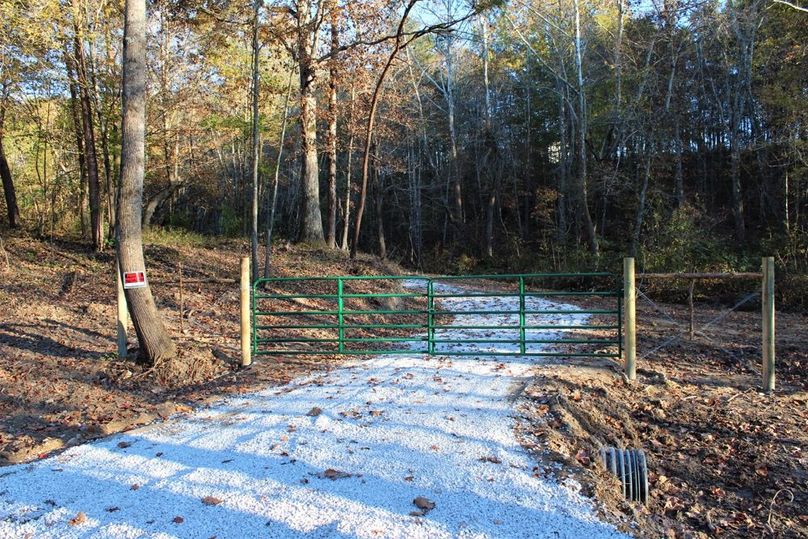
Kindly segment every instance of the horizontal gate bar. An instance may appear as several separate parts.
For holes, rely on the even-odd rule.
[[[548,330],[552,329],[565,330],[575,329],[580,330],[614,330],[620,327],[617,325],[525,325],[523,329],[530,330]],[[455,325],[434,325],[435,329],[479,330],[498,329],[496,330],[517,330],[521,329],[519,325],[487,326]]]
[[[421,337],[393,337],[387,338],[379,337],[357,338],[345,338],[341,339],[335,338],[308,338],[304,337],[298,338],[258,338],[257,343],[280,343],[285,342],[294,343],[313,342],[332,343],[347,342],[345,343],[354,342],[354,343],[369,342],[426,342],[427,338],[425,336]]]
[[[339,297],[339,294],[256,294],[255,299],[335,299]],[[426,298],[425,294],[415,293],[345,293],[340,297],[347,298],[416,298],[421,297]]]
[[[490,280],[513,279],[517,279],[521,277],[527,279],[567,278],[598,277],[615,277],[614,274],[607,272],[592,272],[588,273],[542,273],[520,274],[486,275],[468,275],[446,276],[432,277],[431,279],[436,282],[451,280]]]
[[[466,311],[435,310],[433,315],[440,316],[479,315],[490,314],[503,315],[520,315],[520,310],[498,310]],[[618,310],[553,310],[531,311],[526,310],[523,314],[528,315],[563,314],[601,314],[606,315],[617,314]]]
[[[459,352],[447,350],[435,350],[434,355],[451,356],[509,356],[548,357],[594,357],[613,358],[620,357],[618,353],[570,352],[532,352],[528,351],[524,353],[518,352],[506,352],[486,349],[478,351],[468,352]],[[259,350],[254,353],[258,355],[387,355],[424,354],[428,353],[427,349],[402,350],[398,349],[363,350],[345,350],[341,352],[337,350]]]
[[[592,292],[563,292],[549,291],[547,292],[524,292],[523,297],[564,297],[585,296],[608,297],[616,297],[623,292],[614,291]],[[434,294],[433,297],[438,298],[463,298],[486,297],[521,297],[522,295],[517,292],[499,292],[495,293],[456,293],[452,294],[448,293]]]
[[[540,344],[615,344],[619,344],[616,339],[591,340],[579,339],[556,340],[540,339],[536,340],[532,339],[502,339],[434,339],[435,343],[469,344],[478,343],[519,343],[524,342],[527,344],[531,343]]]
[[[333,281],[340,279],[344,281],[368,281],[391,280],[413,280],[428,281],[433,279],[431,277],[411,275],[372,275],[366,276],[350,275],[344,276],[331,276],[309,277],[281,277],[259,278],[254,283],[255,288],[262,283],[281,282]]]
[[[615,274],[607,272],[586,272],[582,273],[544,273],[483,275],[449,275],[433,277],[413,275],[373,275],[361,276],[357,275],[335,276],[301,277],[281,277],[259,278],[254,282],[254,286],[265,283],[278,282],[335,281],[339,279],[348,281],[408,280],[432,281],[437,282],[455,280],[490,280],[517,279],[521,277],[528,279],[575,278],[616,277]]]
[[[365,315],[369,314],[378,315],[407,315],[426,314],[427,310],[344,310],[340,313],[339,311],[279,311],[275,312],[265,311],[258,311],[254,314],[258,316],[315,316],[319,315],[324,316],[333,316],[341,314],[346,316],[355,315]]]
[[[428,327],[426,324],[346,324],[341,327],[348,329],[424,329]],[[258,325],[254,328],[257,330],[292,329],[339,329],[339,324],[319,324],[317,325]]]

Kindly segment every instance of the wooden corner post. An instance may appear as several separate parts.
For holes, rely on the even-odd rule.
[[[624,303],[623,316],[624,344],[623,348],[625,373],[628,379],[632,381],[636,379],[636,300],[635,277],[635,261],[633,257],[626,257],[623,262],[623,297]]]
[[[773,257],[763,257],[762,262],[762,335],[763,387],[765,391],[770,392],[775,389],[775,300],[774,296],[775,290],[775,273]]]
[[[127,358],[128,352],[128,340],[127,336],[128,322],[128,310],[127,303],[122,281],[120,266],[116,260],[115,268],[116,272],[117,304],[117,355],[119,360],[123,360]]]
[[[251,285],[250,272],[250,257],[242,257],[241,262],[240,293],[240,301],[241,313],[240,318],[241,340],[241,366],[244,367],[251,365],[251,355],[250,292]]]

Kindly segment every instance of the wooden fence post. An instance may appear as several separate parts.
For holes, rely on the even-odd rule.
[[[762,335],[763,387],[765,391],[770,392],[775,389],[775,294],[774,257],[763,257],[762,262]]]
[[[635,277],[635,261],[633,257],[626,257],[623,264],[624,322],[623,320],[624,336],[624,360],[625,374],[630,381],[636,380],[636,300]]]
[[[242,257],[241,262],[240,297],[241,315],[240,319],[241,339],[241,366],[244,367],[251,365],[251,357],[250,298],[250,257]]]
[[[117,353],[119,361],[127,358],[128,352],[128,340],[127,336],[128,322],[128,308],[122,282],[120,267],[116,259],[115,269],[116,273],[117,303]]]

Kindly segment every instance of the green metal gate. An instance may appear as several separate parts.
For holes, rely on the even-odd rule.
[[[252,350],[254,355],[333,355],[425,354],[455,356],[495,355],[510,356],[620,357],[622,353],[622,294],[620,278],[610,273],[556,273],[427,277],[395,275],[379,276],[289,277],[258,279],[252,285]],[[572,306],[561,303],[564,299],[581,304]],[[463,307],[466,301],[475,302],[470,310]]]

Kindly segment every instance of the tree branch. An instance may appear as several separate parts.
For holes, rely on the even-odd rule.
[[[773,0],[774,3],[777,3],[785,5],[791,8],[801,12],[808,13],[808,8],[800,6],[786,0]]]

